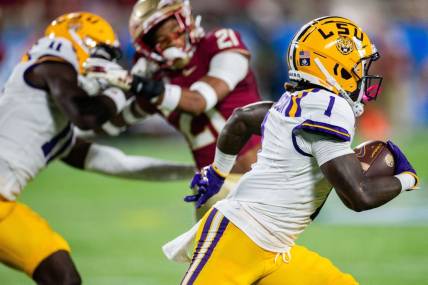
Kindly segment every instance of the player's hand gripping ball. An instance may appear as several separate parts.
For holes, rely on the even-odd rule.
[[[357,157],[361,162],[364,173],[367,177],[386,176],[391,176],[406,172],[412,173],[416,180],[416,186],[418,183],[418,178],[415,170],[399,147],[390,141],[385,142],[379,141],[369,141],[357,146],[354,150]]]

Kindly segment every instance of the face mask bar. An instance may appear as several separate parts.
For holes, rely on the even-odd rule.
[[[380,56],[378,51],[371,56],[361,60],[362,69],[364,70],[362,79],[358,82],[359,88],[349,95],[354,102],[361,102],[365,104],[371,101],[376,100],[381,91],[381,86],[383,79],[383,77],[376,75],[368,75],[369,70],[373,61],[376,61]],[[354,68],[354,74],[358,76]]]
[[[122,52],[120,48],[118,47],[113,46],[105,44],[97,44],[95,47],[90,50],[90,57],[102,58],[108,60],[112,61],[116,61],[120,59],[122,56]]]

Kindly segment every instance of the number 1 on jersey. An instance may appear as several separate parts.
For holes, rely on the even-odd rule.
[[[329,118],[331,115],[332,111],[335,100],[335,97],[334,96],[330,96],[330,100],[327,108],[325,112],[324,111],[324,115],[328,116]]]

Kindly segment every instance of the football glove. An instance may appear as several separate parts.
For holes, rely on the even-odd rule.
[[[395,162],[395,166],[394,173],[395,175],[407,172],[408,173],[412,174],[413,175],[415,179],[415,183],[414,188],[416,188],[419,182],[419,179],[417,175],[415,170],[410,163],[407,158],[397,145],[396,145],[391,141],[387,141],[387,144],[386,142],[388,148],[391,152],[394,158]]]
[[[132,77],[129,72],[116,63],[102,58],[89,57],[83,64],[84,70],[84,74],[89,78],[105,79],[110,85],[123,89],[127,91],[131,88]]]
[[[150,61],[143,57],[140,57],[133,66],[131,70],[131,75],[136,75],[142,77],[152,77],[155,72],[159,70],[159,66],[153,61]]]
[[[220,176],[213,168],[212,166],[205,166],[201,171],[196,173],[191,182],[190,187],[192,189],[196,188],[197,193],[193,195],[189,195],[184,198],[184,202],[196,202],[196,208],[200,208],[203,205],[213,196],[218,193],[225,181],[225,177]]]

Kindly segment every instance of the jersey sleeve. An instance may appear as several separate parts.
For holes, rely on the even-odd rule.
[[[33,46],[28,53],[29,59],[34,60],[44,57],[52,57],[48,60],[56,61],[55,60],[61,61],[61,60],[65,61],[69,63],[77,70],[79,70],[79,66],[78,62],[77,55],[70,41],[64,38],[54,37],[56,38],[47,37],[43,37],[36,42]]]
[[[302,131],[313,134],[316,134],[328,139],[345,142],[351,142],[354,133],[355,117],[351,107],[346,100],[334,94],[330,95],[322,90],[321,94],[311,94],[306,98],[302,98],[302,103],[301,103],[303,122],[296,127],[296,131]]]
[[[204,42],[204,48],[208,53],[212,57],[221,52],[226,51],[235,51],[249,57],[250,53],[248,49],[244,43],[239,32],[229,28],[225,28],[221,29],[218,29],[208,33]]]

